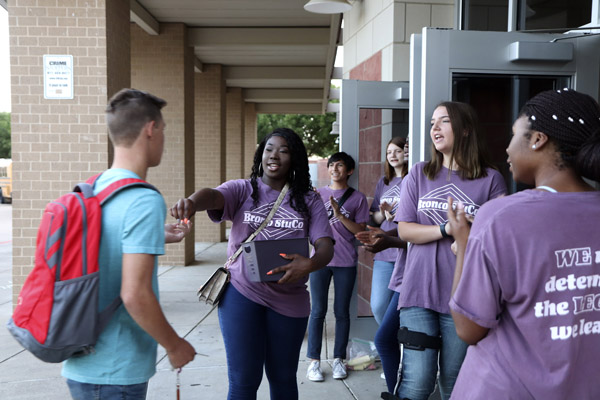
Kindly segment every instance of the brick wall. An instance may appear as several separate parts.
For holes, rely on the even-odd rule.
[[[194,92],[192,50],[186,43],[186,27],[182,24],[160,24],[160,35],[149,35],[136,25],[131,23],[131,47],[132,87],[148,91],[166,100],[168,104],[163,110],[163,116],[167,125],[165,131],[165,146],[161,164],[157,167],[150,169],[147,179],[159,188],[164,197],[168,209],[189,191],[193,183],[193,160],[188,159],[192,154],[186,150],[186,146],[193,148],[193,110]],[[167,246],[166,254],[159,259],[162,265],[181,264],[193,260],[193,234],[187,240],[187,245],[180,243]],[[167,221],[174,220],[167,214]]]
[[[221,65],[215,65],[205,64],[202,73],[195,73],[195,127],[196,133],[195,150],[196,158],[195,162],[196,174],[195,190],[207,187],[215,187],[225,181],[225,136],[226,132],[225,117],[226,103],[225,84]],[[205,213],[200,213],[195,218],[196,241],[218,242],[225,239],[225,224],[215,224],[211,222]]]
[[[109,72],[119,76],[128,75],[128,55],[123,52],[124,45],[118,48],[106,40],[106,13],[116,18],[111,25],[117,30],[129,25],[128,12],[126,20],[118,1],[89,0],[85,2],[70,0],[59,0],[39,2],[34,0],[11,0],[8,5],[9,17],[11,63],[13,176],[13,293],[15,301],[25,279],[33,265],[36,235],[42,212],[47,202],[72,189],[75,184],[106,168],[108,164],[108,138],[104,118],[104,111],[107,101],[107,78]],[[43,73],[43,58],[44,54],[73,55],[74,100],[44,100]],[[118,65],[106,62],[108,53],[122,61]]]
[[[356,2],[351,10],[344,14],[344,77],[348,78],[350,72],[357,66],[381,51],[381,81],[409,81],[410,51],[410,38],[413,33],[420,34],[423,27],[454,28],[454,19],[455,0],[385,0],[383,1],[368,1]]]

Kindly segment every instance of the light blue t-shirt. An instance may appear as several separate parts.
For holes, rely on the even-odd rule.
[[[99,309],[102,310],[120,295],[122,275],[122,253],[164,255],[164,223],[166,215],[166,207],[161,194],[149,188],[133,187],[119,192],[102,207],[102,234],[100,244],[99,266],[100,270]],[[94,353],[84,356],[70,358],[63,363],[62,375],[66,378],[83,383],[121,385],[139,384],[148,381],[155,373],[157,343],[132,318],[122,304],[99,337]],[[134,172],[123,169],[108,169],[97,181],[94,192],[96,193],[116,180],[124,178],[140,178]],[[154,291],[158,298],[157,256],[154,265],[152,283]]]

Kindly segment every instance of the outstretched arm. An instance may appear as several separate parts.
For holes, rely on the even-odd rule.
[[[175,218],[179,220],[191,218],[197,211],[214,210],[223,210],[225,202],[223,194],[218,190],[209,188],[205,188],[197,191],[187,198],[180,199],[170,210],[170,214]]]
[[[448,198],[448,223],[455,239],[456,243],[456,265],[451,295],[453,295],[460,281],[462,274],[466,248],[470,231],[470,225],[468,220],[464,211],[464,206],[460,202],[455,211],[453,208],[453,198]],[[464,341],[470,345],[474,345],[486,336],[489,330],[488,328],[482,327],[465,316],[451,309],[451,314],[453,318],[458,336]]]

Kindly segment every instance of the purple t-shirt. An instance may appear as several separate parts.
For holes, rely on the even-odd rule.
[[[239,179],[226,182],[216,188],[222,193],[225,199],[224,211],[216,210],[208,211],[209,217],[215,222],[226,220],[232,220],[232,227],[229,239],[227,253],[228,257],[232,256],[246,238],[257,229],[271,210],[280,192],[271,188],[258,179],[259,200],[256,209],[253,205],[251,181]],[[239,292],[252,301],[270,308],[279,313],[291,317],[307,317],[310,313],[309,294],[305,287],[308,277],[292,283],[280,284],[273,282],[252,282],[247,279],[245,272],[246,267],[244,257],[240,255],[230,266],[231,282]],[[303,238],[307,236],[313,245],[321,237],[333,237],[323,202],[316,192],[309,192],[304,196],[310,215],[310,222],[293,208],[290,203],[291,190],[285,197],[269,224],[257,235],[256,240]]]
[[[451,308],[490,330],[485,338],[469,348],[452,395],[452,399],[600,399],[598,364],[600,350],[600,192],[570,193],[552,193],[534,190],[528,190],[488,203],[482,207],[473,225],[468,244],[461,280],[450,303]]]
[[[334,256],[328,266],[337,267],[352,267],[356,266],[357,260],[357,252],[354,243],[354,234],[348,230],[338,218],[334,216],[329,221],[335,238]],[[356,190],[345,201],[340,210],[342,214],[352,221],[360,224],[368,222],[369,217],[368,202],[364,194]],[[346,189],[333,190],[327,186],[318,190],[325,205],[327,211],[331,210],[330,196],[337,200],[342,197]]]
[[[415,165],[404,179],[401,197],[395,220],[426,225],[438,225],[447,221],[447,197],[451,197],[456,201],[462,201],[467,213],[474,215],[483,203],[506,193],[506,185],[500,173],[492,169],[487,169],[487,176],[475,180],[462,179],[456,171],[451,172],[443,166],[433,181],[429,180],[423,172],[425,161]],[[399,301],[399,307],[422,307],[446,314],[450,313],[449,303],[456,259],[451,250],[452,238],[446,238],[423,244],[413,244],[409,246]]]
[[[393,216],[396,212],[399,204],[402,178],[400,177],[394,177],[387,186],[384,182],[383,176],[377,183],[373,200],[371,206],[370,211],[375,212],[379,211],[379,205],[384,202],[391,204],[397,203],[393,206],[392,213]],[[375,254],[374,260],[378,261],[395,262],[397,257],[398,249],[396,248],[392,248],[381,251]],[[386,219],[381,223],[380,228],[386,232],[397,228],[397,225],[393,222]]]

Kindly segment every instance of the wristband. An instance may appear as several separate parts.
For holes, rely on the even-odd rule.
[[[442,238],[447,238],[451,236],[446,232],[446,226],[447,222],[445,222],[439,225],[441,234],[442,234]]]

